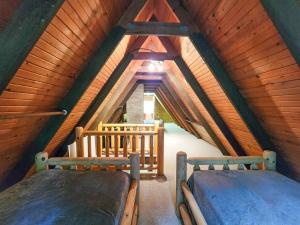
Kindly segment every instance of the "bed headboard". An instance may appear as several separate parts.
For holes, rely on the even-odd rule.
[[[237,170],[243,170],[246,168],[245,165],[250,165],[250,170],[257,170],[260,168],[264,170],[276,171],[276,153],[272,151],[264,151],[262,156],[249,156],[233,157],[229,156],[215,157],[193,157],[187,158],[187,154],[181,151],[177,153],[176,166],[176,202],[177,214],[179,214],[178,210],[181,203],[183,203],[183,191],[181,191],[185,188],[187,177],[187,164],[190,164],[194,166],[193,169],[195,171],[200,170],[200,165],[208,165],[209,170],[215,170],[215,165],[219,165],[223,166],[223,170],[228,170],[230,169],[229,165],[238,165]]]
[[[76,168],[77,166],[81,166],[86,168],[90,168],[92,166],[98,166],[105,167],[114,166],[118,168],[122,168],[130,166],[130,173],[132,178],[139,182],[140,178],[140,160],[139,153],[135,152],[131,153],[130,154],[129,158],[125,157],[78,157],[74,158],[68,157],[56,157],[48,158],[48,153],[44,152],[39,152],[41,153],[36,154],[35,159],[36,171],[39,172],[44,170],[48,170],[49,166],[54,166],[60,168],[67,167],[72,168]]]

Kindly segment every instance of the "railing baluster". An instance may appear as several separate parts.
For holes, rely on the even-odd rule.
[[[113,150],[115,145],[115,139],[114,135],[112,135],[110,136],[111,146],[112,151]],[[110,131],[114,132],[115,130],[113,126],[112,128],[111,126]]]
[[[105,145],[106,153],[106,157],[109,157],[110,153],[110,150],[109,143],[110,145],[109,140],[110,136],[106,135],[105,138]]]
[[[144,168],[145,164],[145,136],[143,135],[141,135],[141,160],[142,168]]]
[[[124,135],[123,144],[123,156],[126,157],[127,157],[127,135]]]
[[[164,174],[164,129],[163,127],[159,127],[158,129],[157,138],[157,171],[158,176],[163,176]]]
[[[152,168],[154,163],[154,159],[153,154],[154,153],[153,149],[154,151],[153,146],[154,148],[153,143],[154,145],[153,141],[154,143],[153,139],[153,135],[150,135],[150,141],[149,139],[150,144],[149,142],[150,148],[150,157],[149,160],[151,169]]]
[[[136,152],[136,135],[132,135],[132,152]]]
[[[96,138],[96,151],[97,157],[102,157],[102,136],[95,136]]]
[[[87,136],[88,142],[88,157],[92,157],[92,144],[91,135],[89,135]]]
[[[114,135],[114,149],[115,157],[118,157],[119,145],[119,135]]]

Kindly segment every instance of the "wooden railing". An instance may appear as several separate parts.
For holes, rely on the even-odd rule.
[[[97,131],[86,131],[81,127],[76,127],[76,157],[127,157],[129,153],[134,152],[140,153],[140,169],[150,171],[157,170],[158,175],[164,175],[164,128],[157,125],[137,124],[102,124],[100,123]]]

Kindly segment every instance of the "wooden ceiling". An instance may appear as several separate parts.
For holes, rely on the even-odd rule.
[[[133,7],[130,0],[117,1],[89,0],[80,1],[72,0],[58,1],[54,4],[61,5],[49,20],[45,30],[41,30],[41,34],[33,44],[16,50],[25,54],[23,60],[19,58],[8,62],[2,59],[10,58],[10,53],[0,55],[0,67],[5,69],[6,63],[17,66],[0,97],[0,113],[25,113],[68,109],[67,117],[41,117],[0,120],[0,182],[4,188],[22,178],[32,165],[34,154],[39,151],[46,151],[54,155],[73,139],[72,132],[77,125],[83,125],[87,128],[92,127],[95,121],[109,120],[109,115],[125,101],[139,79],[135,74],[141,67],[143,60],[134,60],[136,52],[166,52],[178,56],[177,61],[165,60],[166,74],[161,84],[155,87],[155,91],[175,120],[183,127],[193,133],[198,134],[186,120],[185,116],[204,127],[217,146],[232,155],[240,154],[257,155],[267,146],[278,153],[280,171],[300,181],[299,145],[300,141],[300,103],[300,71],[294,51],[289,49],[293,40],[285,39],[277,20],[272,19],[265,10],[269,0],[260,1],[256,0],[183,0],[179,6],[175,0],[147,0],[145,5]],[[136,22],[151,21],[174,23],[188,23],[191,29],[199,29],[200,38],[205,39],[211,48],[204,52],[202,46],[197,46],[198,36],[181,37],[175,36],[169,37],[126,35],[126,31],[120,28],[119,24],[131,18]],[[18,20],[18,9],[27,4],[32,4],[37,0],[11,1],[0,2],[1,9],[6,8],[6,13],[0,13],[0,42],[9,41],[7,34],[22,35],[11,21]],[[186,9],[191,18],[182,17],[182,9]],[[206,56],[211,54],[216,57],[217,61],[212,61]],[[170,99],[177,104],[178,112],[170,103]],[[223,80],[217,74],[221,72],[227,76]],[[1,76],[8,74],[7,70],[1,69]],[[290,15],[300,8],[291,9]],[[250,109],[246,114],[241,110]],[[188,75],[193,77],[191,84]],[[237,103],[235,95],[240,96]],[[220,71],[214,68],[219,65]],[[255,120],[248,120],[249,116]],[[225,86],[224,81],[230,84]],[[39,26],[33,28],[38,30]]]

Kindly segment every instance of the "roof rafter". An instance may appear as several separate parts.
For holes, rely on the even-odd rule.
[[[11,20],[4,30],[0,32],[0,44],[1,48],[0,55],[0,94],[2,93],[33,47],[61,6],[64,0],[24,0],[19,7]],[[21,31],[22,35],[17,34]]]
[[[300,31],[299,27],[300,15],[300,6],[299,1],[293,0],[282,1],[276,0],[278,1],[272,0],[262,0],[261,2],[263,6],[273,22],[295,59],[298,65],[300,66]]]
[[[68,113],[72,111],[83,95],[88,87],[89,87],[114,51],[115,49],[126,34],[126,30],[119,25],[114,27],[98,49],[97,49],[95,53],[91,58],[89,62],[80,73],[77,78],[71,89],[63,99],[58,106],[58,108],[66,110]],[[15,183],[24,177],[33,164],[36,152],[37,153],[44,150],[68,116],[62,117],[51,117],[40,132],[38,136],[20,158],[20,160],[8,175],[1,189],[3,189]],[[128,14],[128,18],[133,18],[131,5],[135,5],[141,0],[134,0],[125,12],[123,18]],[[138,4],[138,7],[134,7],[135,16],[138,14],[145,4]],[[130,62],[134,55],[129,54],[126,62]],[[147,2],[143,0],[144,3]]]

